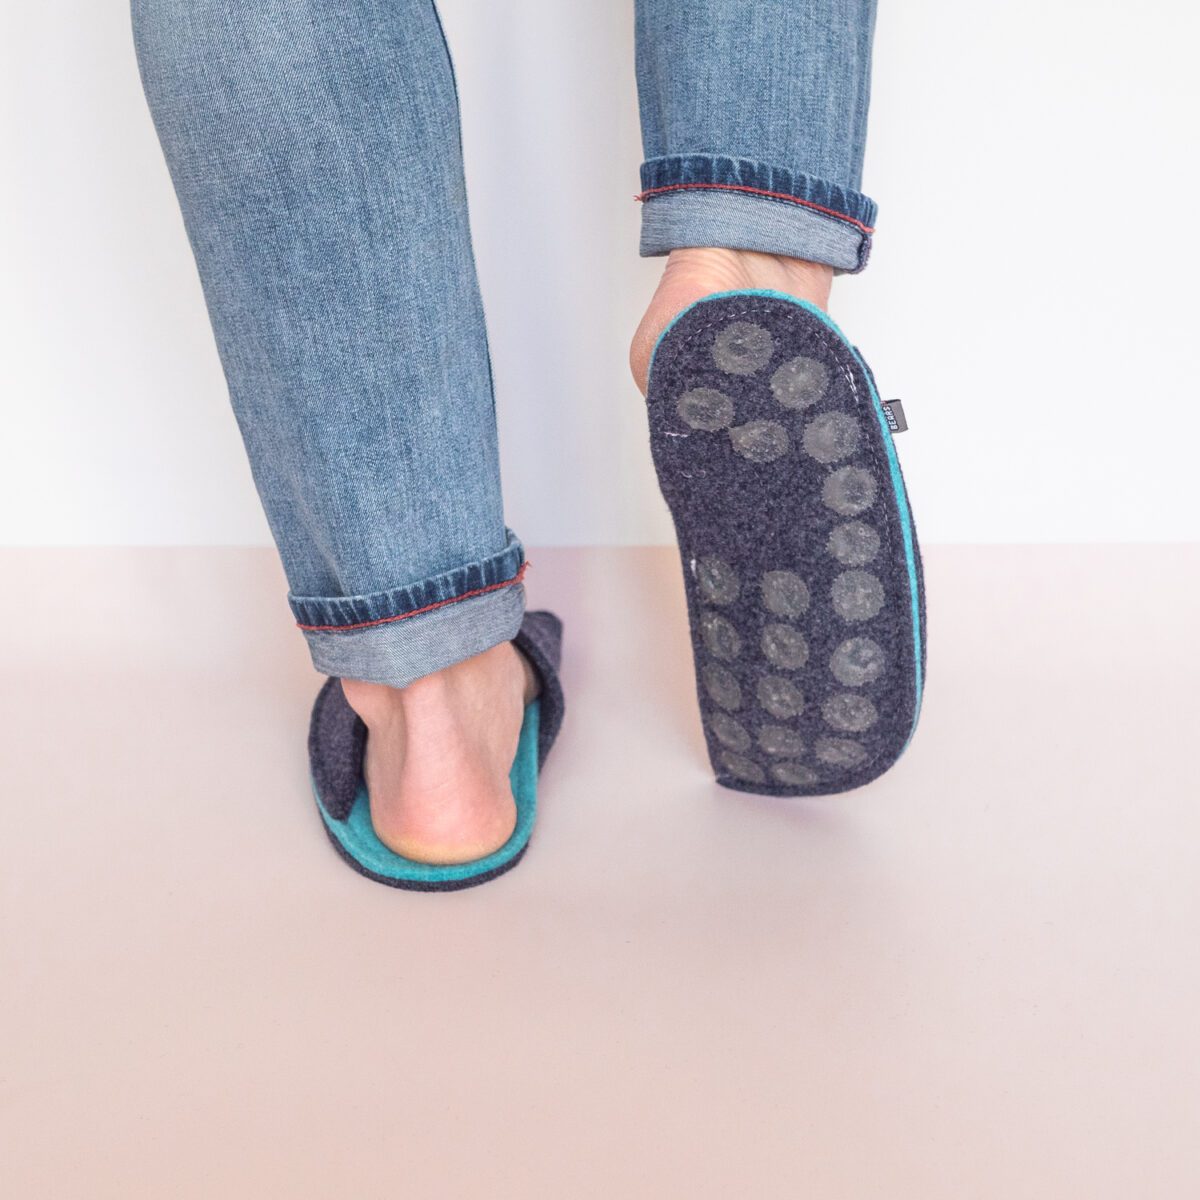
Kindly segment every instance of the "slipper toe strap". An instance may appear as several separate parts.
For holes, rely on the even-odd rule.
[[[521,627],[513,641],[531,662],[541,681],[538,736],[538,767],[542,766],[562,724],[565,708],[565,700],[558,672],[561,660],[562,622],[554,613],[544,610],[538,610],[525,613]]]
[[[322,687],[314,703],[309,731],[308,744],[311,771],[317,786],[321,803],[331,818],[340,821],[347,820],[353,806],[361,776],[367,729],[360,716],[348,705],[338,677],[330,677]]]

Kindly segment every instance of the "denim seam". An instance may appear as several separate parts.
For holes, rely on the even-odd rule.
[[[639,171],[642,192],[679,184],[706,184],[759,189],[815,204],[868,226],[874,223],[877,212],[876,202],[859,190],[804,171],[751,158],[700,152],[664,155],[644,160]]]
[[[434,602],[406,612],[382,618],[345,625],[315,625],[296,622],[298,629],[313,632],[349,632],[402,620],[413,617],[487,593],[512,586],[521,582],[529,566],[529,560],[525,560],[513,576],[504,580],[467,591],[456,596]]]
[[[784,193],[742,185],[700,182],[670,184],[649,189],[635,196],[636,201],[643,202],[657,195],[680,190],[691,189],[724,190],[749,194],[772,200],[796,204],[842,222],[852,225],[868,237],[874,233],[874,227],[869,226],[853,217],[803,198]]]
[[[326,631],[366,628],[383,620],[428,610],[433,606],[519,581],[519,570],[525,559],[524,547],[513,531],[505,525],[506,542],[501,549],[479,560],[470,561],[428,577],[383,590],[360,594],[298,595],[289,590],[287,597],[293,619],[299,628]]]

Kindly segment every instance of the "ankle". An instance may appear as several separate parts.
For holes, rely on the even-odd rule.
[[[453,666],[417,679],[401,689],[375,682],[346,678],[342,678],[342,687],[348,704],[369,727],[375,729],[403,722],[414,713],[423,709],[438,708],[447,709],[453,706],[453,682],[450,677]]]
[[[401,689],[363,680],[343,679],[342,684],[347,702],[369,727],[381,727],[400,722],[450,719],[456,717],[468,719],[480,708],[486,709],[496,703],[497,692],[506,693],[517,679],[529,699],[529,667],[511,642],[505,642],[445,668],[420,677]]]
[[[658,287],[632,340],[629,359],[632,373],[643,396],[647,390],[649,366],[655,344],[671,320],[692,303],[717,292],[750,289],[769,289],[805,300],[823,309],[827,308],[833,277],[833,269],[825,264],[746,250],[722,248],[689,248],[671,250]]]
[[[800,259],[748,250],[723,248],[689,248],[676,249],[669,254],[664,273],[664,282],[677,280],[702,283],[712,291],[761,288],[781,291],[809,301],[823,308],[827,307],[833,279],[833,269],[828,265]]]

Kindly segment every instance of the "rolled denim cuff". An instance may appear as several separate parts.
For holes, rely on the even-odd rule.
[[[307,643],[314,667],[325,675],[364,680],[400,687],[515,637],[525,612],[525,593],[522,581],[526,566],[523,546],[512,531],[507,529],[507,543],[501,553],[416,582],[377,593],[344,597],[301,597],[288,592],[288,602]]]
[[[857,273],[866,268],[878,205],[862,193],[796,171],[739,158],[699,154],[652,158],[641,164],[642,204],[640,256],[663,255],[676,248],[710,246],[754,250],[828,264],[838,273]]]

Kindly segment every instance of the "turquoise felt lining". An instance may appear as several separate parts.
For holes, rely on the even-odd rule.
[[[910,591],[914,649],[914,662],[916,703],[909,741],[916,728],[923,696],[923,683],[921,661],[922,634],[920,626],[919,595],[914,546],[915,542],[906,494],[892,435],[877,392],[861,357],[834,321],[823,310],[809,302],[773,289],[737,289],[707,295],[681,311],[666,327],[656,341],[651,357],[649,370],[653,371],[654,356],[664,337],[686,312],[700,304],[713,300],[737,296],[765,296],[779,299],[809,310],[828,327],[853,353],[867,380],[886,450],[893,489],[898,504]]]
[[[528,844],[535,822],[538,767],[538,733],[540,706],[537,698],[526,707],[510,778],[517,809],[516,827],[504,845],[485,857],[460,864],[434,865],[408,859],[387,848],[377,837],[370,818],[369,798],[365,784],[361,780],[350,814],[344,822],[331,819],[318,801],[318,808],[328,829],[347,854],[373,874],[397,880],[428,883],[461,882],[492,871],[510,862]]]

